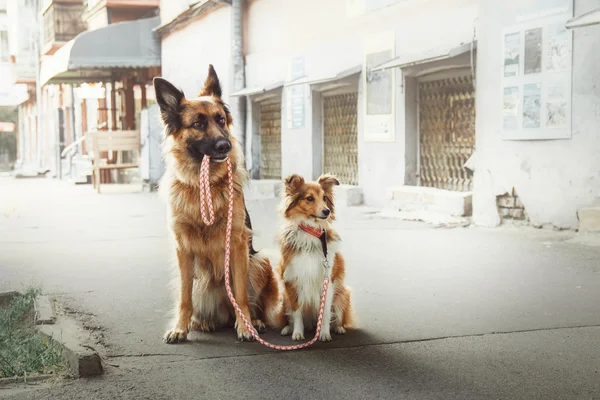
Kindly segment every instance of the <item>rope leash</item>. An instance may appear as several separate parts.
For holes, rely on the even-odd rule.
[[[258,342],[267,347],[275,350],[286,351],[296,350],[306,348],[312,345],[318,340],[322,327],[327,290],[330,279],[326,276],[323,283],[323,287],[315,335],[311,340],[301,344],[284,346],[270,343],[261,338],[251,322],[246,317],[237,303],[232,292],[230,281],[230,256],[234,197],[233,178],[233,174],[230,159],[226,160],[228,171],[228,181],[229,197],[226,236],[224,265],[225,269],[225,285],[228,298],[247,329]],[[209,168],[210,158],[205,155],[202,162],[200,172],[200,209],[203,222],[207,225],[213,225],[215,218],[214,211],[210,189],[209,174]]]

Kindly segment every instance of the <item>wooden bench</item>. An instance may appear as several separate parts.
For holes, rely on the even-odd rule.
[[[91,141],[93,156],[93,174],[94,186],[100,194],[101,171],[112,170],[139,168],[140,148],[140,135],[138,131],[98,131],[92,132],[87,135]],[[131,151],[136,162],[132,163],[122,163],[122,151]],[[117,158],[110,157],[116,161],[115,163],[108,163],[108,159],[102,157],[102,154],[108,152],[112,153],[117,152]]]

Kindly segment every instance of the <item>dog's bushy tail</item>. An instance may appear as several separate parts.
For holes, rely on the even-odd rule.
[[[353,306],[351,302],[351,295],[352,289],[348,286],[341,286],[336,289],[336,297],[338,297],[337,304],[335,307],[334,313],[335,317],[341,319],[341,326],[348,330],[358,329],[358,319],[355,311]]]
[[[255,253],[249,257],[249,269],[254,277],[251,276],[251,280],[255,282],[254,286],[260,294],[262,314],[265,323],[272,329],[281,329],[286,325],[287,321],[283,308],[282,297],[280,293],[279,286],[269,259],[259,253]]]

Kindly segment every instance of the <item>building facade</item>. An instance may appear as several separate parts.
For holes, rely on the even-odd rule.
[[[231,54],[231,6],[225,2],[175,0],[171,1],[162,0],[160,9],[161,25],[155,30],[161,37],[162,75],[183,91],[189,97],[195,97],[202,88],[209,64],[213,64],[220,78],[225,98],[229,102],[231,91],[230,74]]]
[[[21,84],[17,85],[13,85],[13,73],[11,51],[11,41],[10,30],[13,24],[8,13],[10,9],[10,4],[5,0],[1,0],[0,3],[0,107],[10,107],[15,106],[27,98],[27,91],[25,86]]]
[[[244,140],[247,167],[255,181],[272,182],[295,172],[312,179],[325,172],[337,174],[347,190],[358,191],[364,203],[372,206],[445,213],[459,217],[472,216],[476,225],[494,226],[513,220],[534,225],[577,230],[579,209],[599,202],[598,103],[597,81],[599,26],[587,26],[574,32],[564,28],[569,19],[598,7],[594,0],[533,0],[525,2],[501,0],[358,0],[304,1],[248,0],[244,3],[242,24],[245,86],[235,86],[232,71],[238,25],[230,2],[216,1],[189,2],[181,0],[161,2],[161,37],[164,75],[191,96],[200,89],[208,63],[214,64],[223,81],[225,100],[246,99],[245,121],[236,121],[238,133]]]
[[[558,229],[577,229],[579,225],[578,209],[600,204],[600,137],[597,132],[600,122],[600,25],[589,26],[572,31],[565,29],[566,22],[599,6],[595,0],[536,0],[525,2],[508,2],[504,0],[480,0],[477,88],[477,147],[473,204],[473,220],[478,225],[497,226],[503,219],[524,218],[535,226],[546,226]]]
[[[35,169],[50,170],[56,177],[63,177],[65,172],[74,180],[73,171],[64,168],[71,168],[75,156],[84,164],[90,164],[84,140],[87,132],[99,130],[140,129],[140,112],[153,101],[153,91],[148,91],[153,77],[160,74],[160,47],[151,30],[159,24],[158,0],[7,0],[10,17],[10,53],[13,77],[12,83],[26,85],[30,96],[19,105],[19,146],[23,168],[31,163]]]
[[[387,189],[394,186],[419,184],[419,117],[418,96],[432,96],[437,85],[443,85],[457,96],[466,90],[472,95],[474,91],[468,88],[473,68],[469,51],[473,51],[474,25],[477,12],[475,1],[463,0],[419,2],[402,0],[349,2],[341,0],[300,2],[267,0],[245,1],[243,24],[243,50],[245,65],[245,88],[233,90],[230,66],[232,57],[232,8],[223,2],[204,1],[194,14],[181,2],[162,1],[161,15],[168,16],[162,38],[163,75],[192,95],[200,88],[207,64],[213,63],[222,78],[226,100],[242,97],[246,99],[246,118],[244,127],[237,126],[245,138],[247,165],[254,179],[279,180],[289,174],[298,173],[312,179],[325,172],[337,174],[344,184],[360,190],[367,205],[384,206],[388,200]],[[462,124],[472,124],[473,128],[466,129],[471,145],[474,141],[474,100],[471,114]],[[449,152],[466,160],[459,145],[449,146]],[[460,182],[460,190],[469,190],[469,182]],[[431,82],[420,93],[418,86],[427,81]],[[444,174],[425,182],[431,185]],[[403,73],[399,66],[405,66],[410,73]],[[435,107],[427,118],[434,119]],[[455,174],[464,174],[459,165]]]

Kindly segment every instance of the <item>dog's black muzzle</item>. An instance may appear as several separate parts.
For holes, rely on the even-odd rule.
[[[188,154],[196,161],[201,162],[204,156],[206,155],[210,157],[212,161],[218,161],[216,162],[224,161],[232,150],[231,142],[228,139],[220,137],[222,138],[187,139],[186,145]]]

